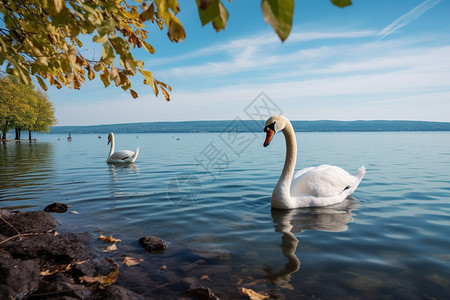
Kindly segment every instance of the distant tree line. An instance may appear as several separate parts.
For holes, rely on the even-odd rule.
[[[18,78],[11,76],[0,76],[0,122],[1,138],[6,140],[6,135],[9,130],[15,129],[15,139],[20,140],[22,130],[28,130],[31,141],[31,131],[40,132],[49,132],[49,127],[56,125],[55,111],[53,105],[48,99],[47,94],[31,85],[27,85],[20,82]]]

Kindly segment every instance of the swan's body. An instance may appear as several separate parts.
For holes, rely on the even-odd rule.
[[[289,120],[283,116],[272,116],[266,123],[265,129],[267,136],[263,146],[268,146],[275,132],[282,131],[286,140],[286,157],[284,167],[280,178],[273,191],[271,202],[272,207],[286,209],[305,207],[325,206],[335,204],[340,202],[353,193],[363,178],[365,173],[365,167],[361,166],[355,174],[351,175],[346,171],[341,168],[336,166],[324,165],[303,169],[294,173],[297,154],[297,145],[294,130]]]
[[[108,136],[108,143],[106,144],[111,144],[110,151],[108,157],[106,161],[108,163],[134,163],[137,158],[139,151],[139,147],[137,148],[135,152],[128,150],[121,150],[114,152],[115,146],[115,142],[114,135],[111,131]]]

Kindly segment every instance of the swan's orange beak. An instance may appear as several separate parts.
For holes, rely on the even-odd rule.
[[[269,128],[266,128],[266,136],[263,146],[266,147],[269,145],[273,137],[275,132],[273,132],[275,131]]]

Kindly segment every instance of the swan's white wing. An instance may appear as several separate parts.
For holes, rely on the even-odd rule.
[[[116,152],[115,152],[108,158],[111,160],[125,160],[131,158],[135,153],[135,152],[128,150],[121,150]]]
[[[308,168],[298,171],[294,174],[291,186],[291,195],[295,197],[297,195],[310,195],[317,198],[338,196],[345,190],[351,188],[355,183],[356,179],[346,171],[339,167],[327,165],[320,165],[322,166]]]

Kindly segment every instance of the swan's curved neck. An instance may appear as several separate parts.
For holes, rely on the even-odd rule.
[[[296,164],[297,156],[297,144],[294,130],[290,122],[288,120],[285,127],[282,131],[285,137],[286,145],[286,154],[284,167],[282,173],[276,186],[273,192],[272,198],[272,202],[280,202],[274,207],[285,206],[290,200],[290,189],[293,176]]]
[[[114,153],[115,145],[114,136],[112,136],[110,144],[111,144],[110,149],[110,151],[108,157],[109,157]]]

